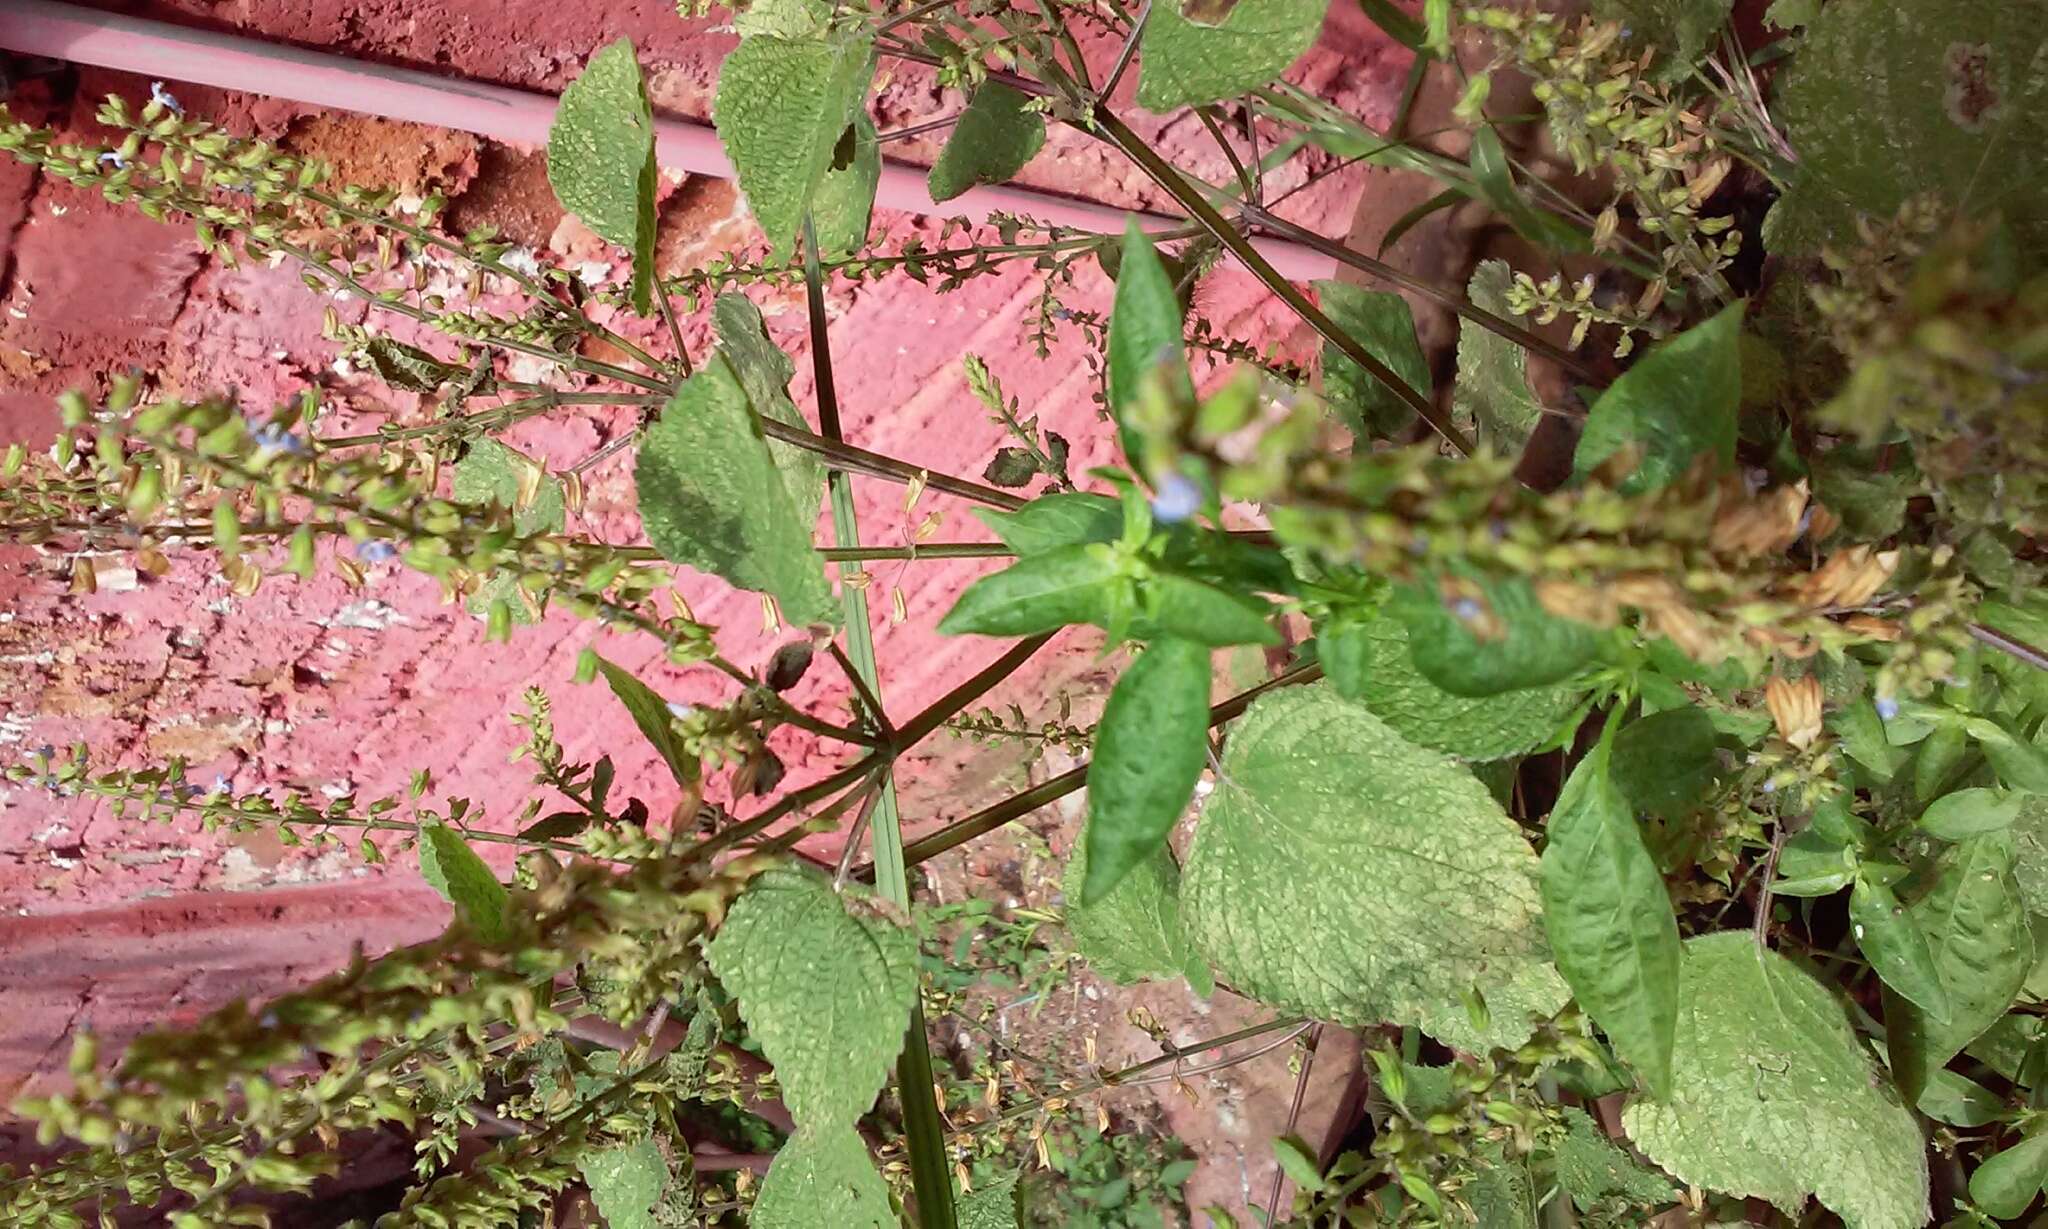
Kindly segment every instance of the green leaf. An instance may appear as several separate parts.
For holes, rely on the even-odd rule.
[[[1716,36],[1727,21],[1735,0],[1596,0],[1593,9],[1597,19],[1622,22],[1629,30],[1633,45],[1655,49],[1654,74],[1663,81],[1684,78],[1714,47]]]
[[[1721,773],[1712,718],[1698,708],[1688,706],[1647,715],[1623,727],[1615,742],[1610,769],[1612,780],[1635,809],[1662,815],[1677,815],[1698,807],[1707,800]]]
[[[1547,825],[1547,844],[1540,863],[1545,926],[1556,964],[1580,1004],[1607,1035],[1619,1057],[1637,1071],[1653,1097],[1670,1095],[1681,951],[1675,916],[1661,875],[1627,800],[1609,777],[1611,743],[1605,735],[1567,778]]]
[[[1246,643],[1277,644],[1267,605],[1174,572],[1154,571],[1140,585],[1121,572],[1113,558],[1098,545],[1068,545],[1029,555],[968,587],[938,626],[947,635],[978,634],[1009,637],[1034,635],[1081,623],[1107,628],[1114,636],[1143,640],[1171,637],[1217,647]]]
[[[1125,426],[1125,414],[1139,402],[1147,380],[1156,373],[1183,386],[1188,384],[1186,349],[1182,331],[1184,306],[1176,292],[1175,282],[1135,217],[1129,219],[1120,254],[1107,342],[1111,409],[1118,419],[1121,444],[1134,466],[1140,464],[1137,434]]]
[[[1373,291],[1331,279],[1313,283],[1325,314],[1370,353],[1387,364],[1409,387],[1427,393],[1431,387],[1430,369],[1417,335],[1412,310],[1406,300],[1396,293]],[[1391,389],[1326,340],[1322,348],[1322,366],[1325,394],[1360,438],[1391,438],[1408,429],[1415,417],[1414,410]]]
[[[1858,216],[1888,219],[1910,197],[1932,192],[1977,216],[2001,213],[2036,260],[2048,251],[2048,75],[2040,68],[2048,27],[2028,5],[1967,0],[1865,0],[1855,4],[1822,5],[1775,89],[1772,114],[1799,155],[1797,176],[1766,224],[1766,243],[1774,255],[1796,255],[1833,242],[1855,247]]]
[[[2022,902],[2030,913],[2048,916],[2048,797],[2026,796],[2012,830],[2015,849],[2014,876]]]
[[[627,710],[638,730],[656,750],[678,784],[689,785],[700,776],[700,762],[686,751],[675,735],[667,702],[658,694],[627,671],[598,655],[597,663],[611,690]]]
[[[839,612],[812,539],[814,525],[800,518],[801,503],[775,465],[738,376],[724,355],[714,355],[678,388],[659,421],[646,431],[634,470],[640,513],[648,539],[666,559],[715,573],[738,587],[768,593],[779,601],[784,618],[792,624],[839,623]]]
[[[1537,1219],[1534,1185],[1524,1160],[1506,1157],[1499,1146],[1488,1146],[1481,1149],[1476,1159],[1474,1180],[1462,1194],[1471,1207],[1476,1229],[1536,1229]]]
[[[561,482],[546,474],[538,463],[492,439],[474,440],[463,457],[452,469],[451,497],[461,503],[494,504],[514,510],[513,527],[519,534],[560,533],[566,524],[565,501]],[[541,475],[530,499],[522,505],[519,499],[523,472],[530,477],[537,469]]]
[[[1411,656],[1417,669],[1438,686],[1455,695],[1480,696],[1555,684],[1577,672],[1597,652],[1598,640],[1586,626],[1554,617],[1540,605],[1529,583],[1519,578],[1489,579],[1475,573],[1397,589],[1387,609],[1407,626]]]
[[[372,338],[361,347],[361,353],[376,377],[392,388],[426,394],[437,393],[443,385],[463,381],[470,375],[469,370],[457,364],[442,361],[421,348],[382,336]]]
[[[1969,1179],[1969,1197],[1985,1214],[2004,1220],[2019,1218],[2044,1188],[2044,1177],[2048,1177],[2048,1130],[2042,1130],[2004,1149],[1980,1164]]]
[[[1106,622],[1115,590],[1126,582],[1112,562],[1084,544],[1058,547],[1022,558],[1016,563],[971,585],[942,619],[937,630],[946,635],[975,634],[1010,637],[1037,635],[1070,625]]]
[[[1840,518],[1843,532],[1858,542],[1879,542],[1898,532],[1904,522],[1908,497],[1913,492],[1904,474],[1874,469],[1874,458],[1863,450],[1839,445],[1816,458],[1813,467],[1814,497]]]
[[[994,533],[1001,542],[1019,556],[1028,556],[1067,546],[1114,542],[1122,534],[1122,512],[1117,500],[1098,495],[1071,493],[1044,494],[1011,513],[988,508],[972,508],[973,514]]]
[[[1359,0],[1360,6],[1367,16],[1388,36],[1412,51],[1419,51],[1423,49],[1424,31],[1422,24],[1388,0]]]
[[[2039,1018],[2012,1012],[1990,1027],[1966,1048],[1969,1056],[1981,1061],[2007,1079],[2018,1083],[2022,1067],[2034,1047],[2042,1043],[2044,1025]]]
[[[1313,1195],[1323,1189],[1324,1185],[1321,1168],[1314,1153],[1297,1137],[1290,1135],[1273,1139],[1273,1149],[1279,1166],[1298,1194]]]
[[[1867,1057],[1835,994],[1781,955],[1759,948],[1748,930],[1701,935],[1686,942],[1679,997],[1680,1009],[1671,1098],[1661,1102],[1637,1098],[1623,1112],[1624,1128],[1646,1155],[1681,1182],[1737,1196],[1764,1198],[1790,1215],[1813,1193],[1853,1229],[1917,1229],[1929,1218],[1927,1156],[1917,1124]]]
[[[805,1124],[780,1147],[762,1182],[748,1222],[752,1229],[899,1229],[900,1224],[891,1206],[888,1187],[875,1167],[863,1139],[849,1123]]]
[[[2012,827],[2018,820],[2029,795],[1986,788],[1971,788],[1956,791],[1935,800],[1920,816],[1918,824],[1925,832],[1952,841]]]
[[[623,37],[595,54],[581,75],[563,93],[549,135],[547,158],[548,179],[560,203],[599,236],[632,251],[634,308],[643,316],[651,312],[655,277],[653,259],[656,222],[655,196],[657,177],[653,115],[632,43]]]
[[[1529,1013],[1550,1014],[1568,995],[1552,967],[1541,924],[1536,855],[1479,781],[1453,760],[1407,742],[1370,711],[1321,685],[1286,689],[1259,699],[1233,729],[1215,791],[1206,805],[1183,876],[1182,899],[1188,930],[1223,982],[1268,1004],[1354,1027],[1384,1022],[1414,1024],[1453,1047],[1475,1051],[1519,1044],[1530,1035]],[[1476,984],[1490,1008],[1488,1028],[1476,1028],[1462,1001]],[[1357,942],[1311,942],[1315,935],[1360,936]]]
[[[1140,619],[1131,625],[1134,638],[1151,639],[1160,634],[1214,647],[1227,647],[1238,644],[1279,645],[1281,635],[1270,625],[1271,609],[1262,601],[1235,594],[1194,578],[1158,570],[1145,579],[1138,592]]]
[[[1772,0],[1765,16],[1766,21],[1782,29],[1791,30],[1800,28],[1814,21],[1818,14],[1821,0]]]
[[[508,936],[509,894],[490,869],[455,830],[441,823],[425,823],[419,828],[421,873],[430,886],[454,906],[458,920],[485,943],[496,943]]]
[[[1889,781],[1907,754],[1892,744],[1886,733],[1885,724],[1871,701],[1865,699],[1852,702],[1827,718],[1828,725],[1842,738],[1844,748],[1850,758],[1873,774],[1877,785]]]
[[[795,371],[795,363],[768,337],[765,321],[756,305],[743,294],[732,292],[718,296],[713,305],[713,320],[719,347],[731,365],[757,415],[808,431],[810,427],[787,393],[787,386]],[[798,520],[805,525],[816,525],[825,490],[825,466],[818,455],[791,443],[773,439],[767,441],[769,455],[794,501]]]
[[[1180,5],[1169,0],[1152,8],[1142,37],[1137,98],[1139,105],[1156,114],[1231,98],[1273,81],[1313,45],[1321,30],[1327,0],[1239,0],[1218,25],[1197,24],[1182,14]]]
[[[827,882],[803,870],[772,870],[759,875],[737,901],[707,950],[712,970],[738,1000],[741,1015],[772,1065],[792,1115],[809,1130],[852,1125],[873,1103],[902,1044],[918,986],[916,937],[887,916],[873,897],[835,892]]]
[[[1397,620],[1382,616],[1318,629],[1319,656],[1333,685],[1347,698],[1360,700],[1408,741],[1470,761],[1493,761],[1525,753],[1547,742],[1579,700],[1578,690],[1560,687],[1527,688],[1476,698],[1447,693],[1416,668],[1410,655],[1408,630]]]
[[[1852,887],[1849,909],[1852,931],[1861,950],[1886,986],[1940,1020],[1948,1017],[1948,997],[1925,934],[1918,921],[1887,886],[1859,876]]]
[[[1682,475],[1702,453],[1714,456],[1724,468],[1733,463],[1741,388],[1740,335],[1744,307],[1733,304],[1706,322],[1657,344],[1603,393],[1592,405],[1574,459],[1574,474],[1584,476],[1621,449],[1634,444],[1642,450],[1638,465],[1620,484],[1621,491],[1633,494],[1666,486]]]
[[[1553,1152],[1557,1181],[1582,1212],[1616,1198],[1641,1207],[1661,1205],[1677,1199],[1677,1190],[1666,1177],[1642,1166],[1630,1154],[1615,1145],[1586,1112],[1573,1106],[1562,1109],[1566,1133]]]
[[[1017,1174],[1007,1174],[999,1180],[983,1186],[957,1201],[958,1229],[1018,1229],[1017,1208]]]
[[[1027,109],[1031,98],[1011,87],[992,80],[979,84],[928,175],[928,189],[933,202],[949,201],[979,184],[1000,184],[1014,177],[1043,147],[1047,134],[1044,114]]]
[[[984,471],[984,480],[1000,488],[1017,489],[1027,486],[1040,472],[1039,463],[1031,451],[1021,447],[1006,447],[998,450]]]
[[[791,252],[805,212],[809,210],[862,103],[875,66],[870,41],[864,36],[836,36],[793,41],[764,35],[746,38],[721,64],[712,112],[715,128],[750,206],[779,259]]]
[[[653,1211],[669,1181],[669,1168],[655,1139],[650,1135],[633,1144],[612,1146],[585,1151],[577,1157],[577,1167],[608,1229],[656,1229]]]
[[[1555,251],[1590,251],[1590,241],[1584,234],[1551,213],[1532,204],[1516,184],[1513,169],[1499,135],[1489,123],[1473,129],[1469,160],[1472,186],[1478,197],[1500,213],[1523,238],[1543,249]]]
[[[2002,1098],[1963,1076],[1944,1069],[1934,1073],[1918,1101],[1919,1110],[1931,1118],[1953,1126],[1972,1128],[2002,1120],[2007,1112]]]
[[[2021,733],[2009,717],[1971,718],[1964,727],[1969,736],[1975,739],[2002,785],[2034,795],[2048,795],[2048,752]]]
[[[1087,872],[1081,898],[1083,905],[1099,905],[1122,880],[1145,860],[1165,848],[1167,837],[1190,801],[1206,757],[1211,667],[1208,647],[1169,638],[1151,645],[1127,668],[1114,686],[1097,729],[1088,773]]]
[[[1544,414],[1544,407],[1527,383],[1527,355],[1520,345],[1471,320],[1460,320],[1453,414],[1474,423],[1478,440],[1500,454],[1519,453]],[[1477,267],[1467,288],[1470,303],[1503,318],[1511,318],[1506,296],[1513,283],[1513,270],[1504,260],[1486,260]]]
[[[1888,1043],[1895,1077],[1908,1102],[1915,1102],[1935,1072],[2005,1014],[2033,966],[2033,943],[2013,872],[2016,851],[2011,831],[1989,833],[1967,839],[1945,852],[1936,865],[1936,880],[1925,896],[1911,904],[1910,911],[1926,935],[1949,1002],[1948,1019],[1936,1020],[1888,989],[1884,1001]]]
[[[833,10],[829,0],[752,0],[743,11],[734,14],[733,31],[743,38],[758,35],[764,35],[797,41],[822,37],[828,30]]]
[[[1783,846],[1777,866],[1778,878],[1772,889],[1779,895],[1803,898],[1830,896],[1849,886],[1855,880],[1856,868],[1846,844],[1810,827],[1795,836]]]
[[[843,257],[860,251],[866,244],[882,163],[878,136],[874,123],[863,109],[855,110],[851,124],[835,148],[833,161],[811,199],[814,230],[822,257]]]
[[[1187,975],[1199,991],[1212,984],[1185,931],[1179,897],[1181,874],[1169,851],[1162,847],[1137,865],[1119,884],[1093,905],[1082,903],[1082,886],[1087,875],[1086,826],[1069,856],[1062,887],[1067,904],[1063,918],[1078,950],[1100,977],[1125,985],[1148,979],[1166,979]]]

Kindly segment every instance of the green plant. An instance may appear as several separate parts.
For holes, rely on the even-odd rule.
[[[974,949],[920,948],[908,869],[1089,784],[1060,919],[1098,973],[1225,986],[1282,1014],[1212,1045],[1333,1023],[1367,1032],[1376,1091],[1360,1141],[1329,1162],[1278,1140],[1298,1226],[1715,1223],[1978,1226],[2025,1217],[2048,1169],[2048,604],[2038,593],[2048,358],[2041,24],[2016,7],[1947,0],[1776,1],[1771,45],[1746,51],[1726,28],[1729,0],[1599,0],[1584,19],[1513,7],[1362,5],[1429,72],[1464,74],[1462,159],[1398,123],[1383,133],[1278,77],[1316,37],[1324,4],[836,7],[809,0],[755,0],[719,79],[714,120],[770,250],[665,280],[654,270],[652,112],[629,44],[603,49],[563,99],[548,166],[562,201],[633,258],[631,287],[586,297],[565,270],[513,261],[494,235],[445,233],[439,203],[328,183],[323,169],[152,102],[103,108],[115,146],[80,147],[8,120],[0,149],[153,216],[185,216],[224,258],[294,260],[314,291],[352,294],[428,328],[433,349],[331,322],[351,361],[432,401],[428,416],[355,437],[324,434],[317,397],[257,417],[227,399],[73,398],[50,456],[6,455],[0,528],[11,540],[127,549],[152,568],[172,550],[211,550],[237,592],[320,569],[415,568],[508,636],[555,604],[730,680],[726,704],[682,710],[590,648],[581,676],[604,680],[675,778],[672,822],[617,794],[611,761],[568,763],[537,692],[521,716],[537,789],[515,822],[454,799],[273,800],[190,784],[181,765],[96,769],[87,749],[30,757],[9,781],[356,848],[371,861],[411,851],[457,912],[448,934],[187,1032],[152,1033],[108,1067],[81,1041],[72,1092],[23,1106],[69,1153],[0,1178],[12,1223],[70,1225],[160,1203],[174,1224],[262,1223],[252,1192],[301,1190],[335,1165],[342,1131],[398,1123],[420,1139],[421,1180],[381,1225],[513,1224],[581,1182],[609,1223],[787,1226],[1124,1224],[1175,1199],[1186,1160],[1079,1108],[1103,1090],[1185,1072],[1186,1053],[1020,1095],[995,1070],[935,1082],[926,1017],[972,996]],[[903,272],[942,292],[1017,260],[1042,272],[1038,345],[1066,331],[1089,348],[1124,465],[1070,474],[1069,445],[965,355],[978,406],[1014,438],[973,481],[864,450],[844,440],[823,305],[825,279]],[[931,178],[935,198],[1014,175],[1059,123],[1119,150],[1186,221],[1095,236],[1012,217],[882,252],[868,238],[881,143],[863,103],[882,59],[924,63],[971,101]],[[1482,263],[1467,289],[1438,286],[1284,220],[1267,180],[1307,149],[1429,176],[1443,189],[1395,230],[1462,198],[1482,202],[1524,241],[1523,267]],[[939,630],[1014,642],[925,712],[891,714],[870,631],[868,561],[1007,556],[957,599]],[[1089,748],[1086,764],[906,843],[891,768],[937,730]],[[648,545],[612,545],[569,532],[581,482],[491,438],[513,422],[593,404],[640,407],[634,475]],[[1134,648],[1093,728],[970,709],[1057,633],[1083,624]],[[1193,289],[1223,259],[1242,265],[1322,339],[1322,388],[1201,319]],[[1456,388],[1436,391],[1403,297],[1281,278],[1248,238],[1287,237],[1460,313]],[[973,501],[1000,543],[864,544],[849,491],[853,474]],[[669,563],[719,575],[804,632],[756,679],[669,593]],[[1142,107],[1191,113],[1228,157],[1232,181],[1207,184],[1164,158],[1107,101],[1134,64]],[[956,905],[925,927],[978,923],[982,959],[1029,986],[1061,968],[1035,948],[1045,917]],[[741,286],[803,285],[810,311],[817,430],[787,391],[794,372]],[[787,724],[845,748],[841,768],[789,789],[765,735]],[[519,315],[479,313],[420,276],[433,263],[525,293]],[[1267,681],[1213,704],[1215,651],[1248,648],[1288,659]],[[846,676],[849,712],[810,713],[783,694],[823,654]],[[828,876],[789,861],[797,837],[846,828],[848,858]],[[592,297],[664,322],[661,354],[582,310]],[[1060,301],[1090,259],[1116,280],[1107,321]],[[1570,478],[1526,486],[1516,459],[1557,449],[1563,419]],[[1495,77],[1525,76],[1541,115],[1489,114]],[[1552,178],[1510,154],[1534,130],[1576,173]],[[508,889],[467,842],[525,846]],[[689,353],[677,311],[710,313],[716,348]],[[1075,30],[1123,39],[1099,83]],[[504,375],[508,353],[560,368],[545,385]],[[1210,788],[1184,856],[1169,841],[1206,778]],[[1223,529],[1224,500],[1256,505],[1262,529]],[[1575,384],[1561,401],[1528,378],[1540,360]],[[464,1164],[454,1145],[480,1123],[502,1134]],[[1244,156],[1225,123],[1265,133]],[[813,544],[828,496],[836,545]]]

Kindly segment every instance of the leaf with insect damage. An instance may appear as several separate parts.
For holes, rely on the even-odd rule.
[[[1930,192],[1971,216],[2003,215],[2036,268],[2048,254],[2048,72],[2043,69],[2048,30],[2036,5],[1964,0],[1868,0],[1821,6],[1774,90],[1772,113],[1798,157],[1791,188],[1772,210],[1764,233],[1773,256],[1810,252],[1827,243],[1861,246],[1855,228],[1858,217],[1890,218],[1907,199]]]

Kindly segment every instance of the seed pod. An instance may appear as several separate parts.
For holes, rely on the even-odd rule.
[[[801,681],[810,667],[814,654],[813,644],[806,639],[786,643],[777,649],[764,673],[764,683],[773,691],[779,693],[787,691]]]

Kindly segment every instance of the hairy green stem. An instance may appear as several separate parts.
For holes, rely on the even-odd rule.
[[[920,1229],[958,1229],[943,1124],[934,1095],[929,1044],[921,1004],[914,1003],[896,1069]],[[807,212],[803,221],[807,310],[822,437],[837,442],[843,440],[813,221]],[[869,825],[871,857],[878,868],[877,887],[880,894],[907,911],[910,898],[898,808],[890,762],[884,762],[877,775],[879,789]],[[864,588],[848,585],[841,588],[847,620],[847,660],[880,714],[879,672]],[[835,466],[826,472],[838,546],[858,549],[860,542],[849,474]]]

